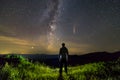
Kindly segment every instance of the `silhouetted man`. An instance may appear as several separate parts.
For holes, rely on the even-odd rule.
[[[65,46],[65,43],[62,43],[62,47],[60,48],[59,55],[60,67],[60,71],[59,71],[61,75],[62,71],[63,65],[65,69],[66,74],[67,72],[67,68],[68,56],[69,52],[68,54],[68,50]]]

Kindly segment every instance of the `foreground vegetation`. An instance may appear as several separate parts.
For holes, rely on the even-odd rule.
[[[28,60],[20,56],[16,56],[19,60],[19,64],[16,65],[13,63],[8,64],[6,61],[6,63],[0,70],[0,80],[120,80],[120,59],[119,59],[115,61],[107,62],[91,63],[83,65],[79,65],[74,67],[69,66],[68,69],[68,74],[63,73],[62,75],[59,75],[59,68],[54,68],[47,66],[43,64],[37,63],[39,62],[33,63],[29,62]],[[7,58],[11,58],[10,56],[7,56]],[[11,57],[13,58],[15,57]]]

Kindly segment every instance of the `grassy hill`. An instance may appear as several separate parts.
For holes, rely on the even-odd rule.
[[[59,75],[59,68],[55,68],[47,66],[44,64],[40,64],[39,62],[33,63],[32,63],[20,56],[21,57],[17,56],[13,57],[7,56],[6,58],[10,59],[12,58],[19,59],[19,62],[16,66],[14,63],[10,63],[6,62],[4,66],[0,68],[0,80],[120,80],[120,57],[118,60],[109,62],[105,62],[91,63],[83,65],[73,66],[69,66],[68,69],[68,74],[63,73],[62,75]]]

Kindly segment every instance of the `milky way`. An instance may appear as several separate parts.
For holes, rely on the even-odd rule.
[[[51,0],[53,1],[49,1],[47,7],[49,11],[48,10],[49,19],[50,17],[50,22],[48,23],[49,25],[48,26],[50,27],[50,31],[48,31],[48,49],[51,49],[56,42],[57,38],[55,34],[55,31],[57,27],[56,25],[57,21],[57,18],[59,14],[59,7],[60,3],[59,5],[59,0]]]

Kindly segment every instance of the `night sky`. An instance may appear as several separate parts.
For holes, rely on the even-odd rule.
[[[70,54],[82,54],[91,52],[106,51],[110,52],[119,51],[120,49],[120,0],[0,0],[0,52],[1,54],[12,53],[22,53],[20,54],[29,53],[40,53],[54,54],[58,54],[62,42],[66,42],[66,46],[69,50]]]

